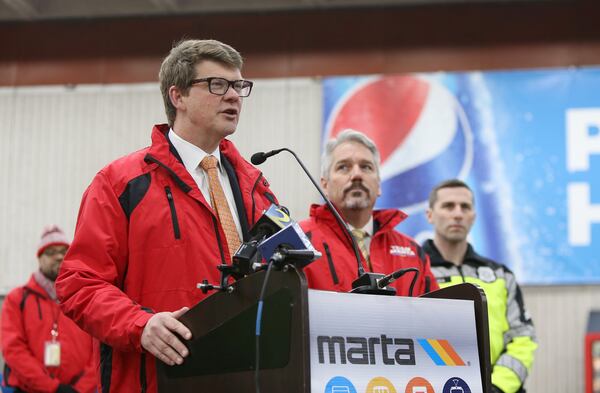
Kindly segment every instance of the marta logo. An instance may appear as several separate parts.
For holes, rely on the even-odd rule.
[[[415,256],[414,252],[410,247],[406,246],[391,245],[390,248],[390,254],[396,256]]]
[[[319,363],[323,364],[327,362],[330,364],[348,364],[358,364],[371,365],[383,363],[385,365],[416,365],[414,343],[412,339],[406,338],[391,338],[383,334],[379,337],[353,337],[331,336],[317,336],[317,344]]]
[[[452,346],[447,340],[439,339],[418,339],[417,341],[437,366],[465,366],[466,364],[456,352]]]

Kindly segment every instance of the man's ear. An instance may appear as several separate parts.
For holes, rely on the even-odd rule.
[[[433,224],[432,219],[432,209],[430,208],[428,208],[425,213],[428,221],[431,224]]]
[[[328,180],[324,178],[322,176],[320,180],[321,184],[321,187],[323,190],[326,196],[329,197],[327,190]]]
[[[172,85],[169,89],[168,93],[171,103],[175,108],[180,109],[183,104],[182,99],[183,95],[178,87]]]

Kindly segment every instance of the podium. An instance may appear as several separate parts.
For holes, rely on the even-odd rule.
[[[256,323],[258,301],[265,276],[265,272],[258,272],[235,282],[231,293],[221,292],[215,293],[196,305],[179,319],[192,331],[193,338],[186,343],[190,353],[182,365],[168,366],[157,360],[157,375],[159,392],[193,392],[213,390],[225,393],[255,393]],[[264,297],[261,326],[258,384],[262,393],[280,392],[301,393],[311,393],[311,336],[309,320],[309,292],[304,274],[291,266],[283,271],[271,270]],[[479,361],[482,392],[488,392],[491,387],[487,308],[482,290],[470,284],[463,284],[426,294],[423,298],[381,297],[374,295],[340,294],[340,300],[346,303],[363,296],[374,298],[386,298],[390,301],[433,301],[428,299],[455,299],[472,301],[477,337],[476,351]]]

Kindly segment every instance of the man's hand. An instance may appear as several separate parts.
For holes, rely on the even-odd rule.
[[[159,359],[168,365],[183,364],[183,358],[188,355],[188,351],[184,344],[172,333],[175,332],[180,336],[187,340],[191,339],[192,335],[189,329],[178,320],[190,308],[185,307],[173,312],[160,312],[151,317],[146,324],[142,333],[141,340],[142,347]]]

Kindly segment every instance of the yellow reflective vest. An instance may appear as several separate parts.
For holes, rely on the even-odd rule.
[[[427,240],[422,248],[429,255],[431,262],[431,269],[438,283],[441,288],[465,282],[477,285],[483,289],[487,299],[489,324],[491,363],[493,367],[491,379],[494,386],[505,393],[523,392],[523,385],[530,370],[534,359],[534,353],[537,347],[533,323],[525,308],[521,291],[512,272],[505,266],[477,254],[469,243],[462,265],[458,266],[444,260],[432,240]]]

